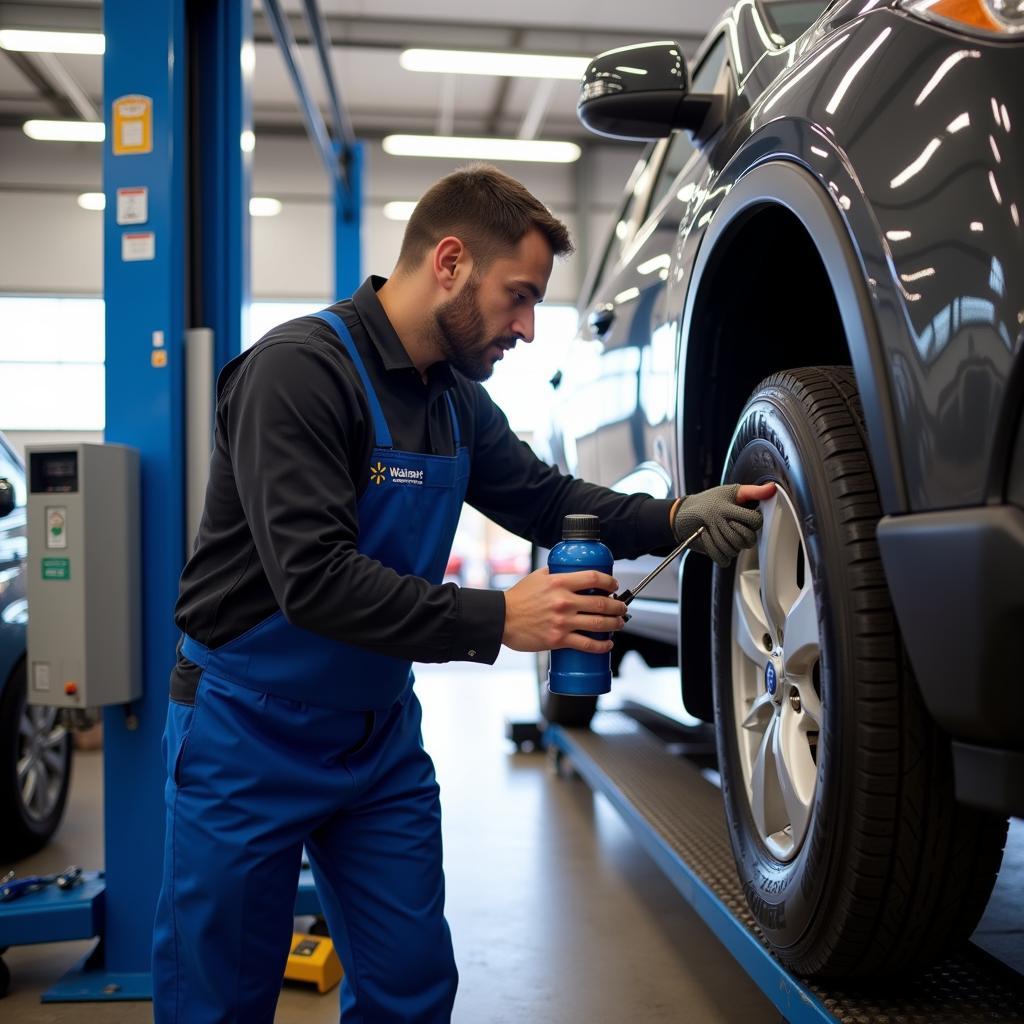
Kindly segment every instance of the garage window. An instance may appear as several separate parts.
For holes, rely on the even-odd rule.
[[[103,431],[105,423],[104,303],[101,297],[0,296],[0,431]],[[513,357],[500,365],[486,387],[505,410],[515,431],[527,432],[535,426],[536,393],[545,393],[576,327],[576,309],[569,305],[543,304],[536,309],[536,344],[519,346]],[[248,348],[276,325],[326,307],[329,299],[312,299],[300,301],[259,301],[251,303],[246,344]]]
[[[0,296],[0,431],[103,431],[105,424],[105,367],[104,300],[96,297]],[[260,301],[251,303],[246,347],[254,343],[274,325],[328,306],[328,300],[311,299],[302,301]]]
[[[104,419],[104,318],[102,298],[0,296],[0,430],[102,430]]]

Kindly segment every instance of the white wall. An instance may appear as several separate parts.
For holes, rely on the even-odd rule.
[[[75,200],[79,191],[100,191],[102,169],[99,145],[32,142],[16,129],[0,128],[0,293],[99,294],[102,289],[102,216],[79,209]],[[278,218],[254,218],[252,240],[252,285],[255,298],[327,298],[331,296],[332,262],[332,215],[323,167],[307,138],[261,137],[254,158],[253,193],[279,197],[285,206]],[[364,175],[363,272],[387,274],[395,261],[404,225],[383,218],[383,203],[393,199],[416,199],[433,181],[459,165],[452,161],[388,157],[377,143],[367,143]],[[575,195],[576,171],[572,165],[510,164],[506,166],[576,232],[582,200],[593,245],[603,235],[638,151],[634,146],[603,144],[593,147],[592,195],[588,198]],[[549,301],[575,302],[582,264],[591,254],[583,253],[556,266],[548,292]]]
[[[45,431],[5,431],[4,436],[24,462],[26,446],[35,445],[43,445],[89,443],[102,443],[104,439],[102,432]]]

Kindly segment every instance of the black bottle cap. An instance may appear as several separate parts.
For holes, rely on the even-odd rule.
[[[600,521],[598,516],[587,514],[572,514],[564,516],[562,536],[563,540],[600,540]]]

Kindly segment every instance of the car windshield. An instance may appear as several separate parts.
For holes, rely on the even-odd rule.
[[[808,29],[825,9],[830,6],[831,0],[767,0],[761,4],[761,10],[769,20],[771,27],[787,44],[795,40]]]

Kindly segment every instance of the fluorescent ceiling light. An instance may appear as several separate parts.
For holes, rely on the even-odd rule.
[[[416,205],[416,201],[391,201],[384,204],[383,210],[384,216],[388,219],[396,221],[407,221],[409,220]]]
[[[403,51],[400,56],[400,65],[407,70],[423,72],[469,74],[580,80],[590,62],[587,57],[556,56],[516,53],[414,48]]]
[[[71,141],[102,142],[105,137],[105,127],[104,122],[40,120],[29,120],[24,123],[23,131],[30,138],[43,141]]]
[[[391,135],[383,139],[383,150],[390,155],[469,159],[565,163],[571,163],[578,159],[581,153],[580,147],[572,142],[488,138],[406,135]]]
[[[0,30],[0,48],[15,51],[102,55],[105,50],[105,40],[103,34],[93,33],[63,32],[16,30]]]
[[[103,211],[106,205],[105,198],[105,194],[101,192],[87,192],[77,196],[77,203],[82,209],[90,211]]]
[[[258,217],[270,217],[278,215],[282,209],[282,203],[275,198],[267,197],[252,197],[249,201],[249,212],[251,216]]]

